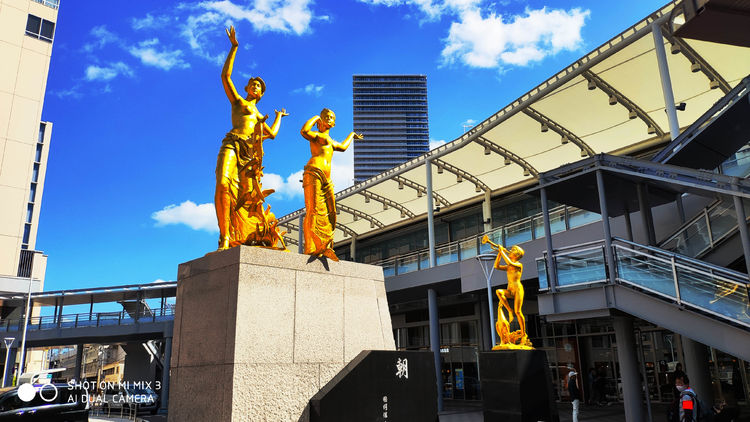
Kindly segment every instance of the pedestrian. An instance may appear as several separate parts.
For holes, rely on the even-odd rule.
[[[567,385],[570,398],[572,402],[572,422],[578,422],[578,418],[581,395],[580,389],[580,385],[578,379],[579,377],[572,364],[568,366],[570,370],[568,377]]]
[[[675,367],[675,370],[672,372],[671,377],[671,383],[673,387],[672,389],[673,391],[673,396],[675,400],[676,401],[680,394],[678,390],[676,389],[675,384],[676,386],[675,381],[677,377],[681,377],[685,375],[685,373],[682,368],[682,363],[678,362]]]
[[[587,386],[586,403],[589,405],[596,403],[596,396],[595,383],[597,376],[596,369],[592,367],[589,370],[587,376]]]
[[[689,377],[685,374],[675,377],[675,388],[679,391],[678,408],[679,422],[696,422],[698,419],[699,402],[695,393],[689,385]]]

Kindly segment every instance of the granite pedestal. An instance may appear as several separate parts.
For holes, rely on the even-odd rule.
[[[395,350],[381,267],[349,262],[309,261],[308,255],[242,246],[225,250],[179,265],[169,401],[169,422],[201,421],[307,421],[309,417],[308,401],[351,360],[364,349]]]

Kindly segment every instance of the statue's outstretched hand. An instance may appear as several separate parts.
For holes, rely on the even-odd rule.
[[[227,34],[232,45],[233,46],[238,46],[238,43],[236,37],[236,32],[234,28],[234,26],[230,26],[230,28],[225,30]]]
[[[359,133],[361,134],[354,133],[354,138],[352,138],[356,140],[360,140],[364,139],[363,134]]]
[[[280,116],[287,116],[289,115],[283,107],[281,110],[282,111],[274,110],[277,115]]]

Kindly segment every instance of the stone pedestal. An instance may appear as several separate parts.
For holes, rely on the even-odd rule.
[[[365,349],[395,350],[381,267],[349,262],[310,261],[307,255],[250,247],[241,246],[212,254],[180,265],[178,273],[177,307],[175,318],[169,403],[169,421],[307,421],[309,399],[352,359]]]
[[[548,366],[545,352],[541,350],[498,350],[500,351],[484,352],[479,354],[479,369],[481,376],[481,383],[485,422],[558,422],[559,420],[555,403],[552,396],[551,375]]]

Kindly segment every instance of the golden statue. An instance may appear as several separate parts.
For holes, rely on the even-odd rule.
[[[494,269],[506,271],[508,283],[507,289],[497,289],[496,293],[499,299],[498,311],[498,318],[496,324],[496,330],[500,339],[500,344],[494,346],[492,350],[521,349],[529,350],[534,348],[528,337],[526,330],[525,316],[522,311],[522,306],[525,292],[521,280],[523,265],[520,261],[524,254],[523,249],[516,245],[508,249],[494,243],[485,235],[482,239],[482,243],[489,243],[492,249],[499,251],[494,263]],[[510,330],[510,324],[514,318],[515,313],[520,329],[512,332]],[[512,311],[506,296],[511,296],[515,299]],[[505,317],[504,309],[508,312],[508,318]]]
[[[304,253],[318,257],[324,256],[335,261],[339,260],[332,249],[333,243],[333,237],[336,221],[336,209],[333,184],[330,176],[333,151],[345,151],[354,139],[363,139],[362,135],[351,132],[343,142],[339,143],[330,138],[329,132],[335,125],[335,113],[325,107],[319,115],[311,118],[305,123],[300,132],[303,137],[310,142],[311,157],[304,169],[303,178],[303,184],[306,212],[303,225],[304,239]],[[316,123],[318,131],[311,130]]]
[[[232,129],[225,136],[217,158],[216,177],[215,206],[220,233],[219,242],[220,250],[243,244],[262,246],[286,250],[282,237],[284,233],[278,231],[276,219],[269,206],[263,210],[264,199],[275,190],[263,190],[261,185],[263,150],[262,143],[267,138],[273,139],[278,133],[281,117],[288,115],[285,110],[275,111],[276,115],[271,127],[266,123],[267,115],[262,115],[255,106],[266,90],[265,82],[259,77],[251,78],[245,88],[247,95],[244,99],[238,94],[231,79],[233,65],[238,46],[234,26],[226,31],[232,46],[223,67],[221,77],[226,94],[231,104]]]

